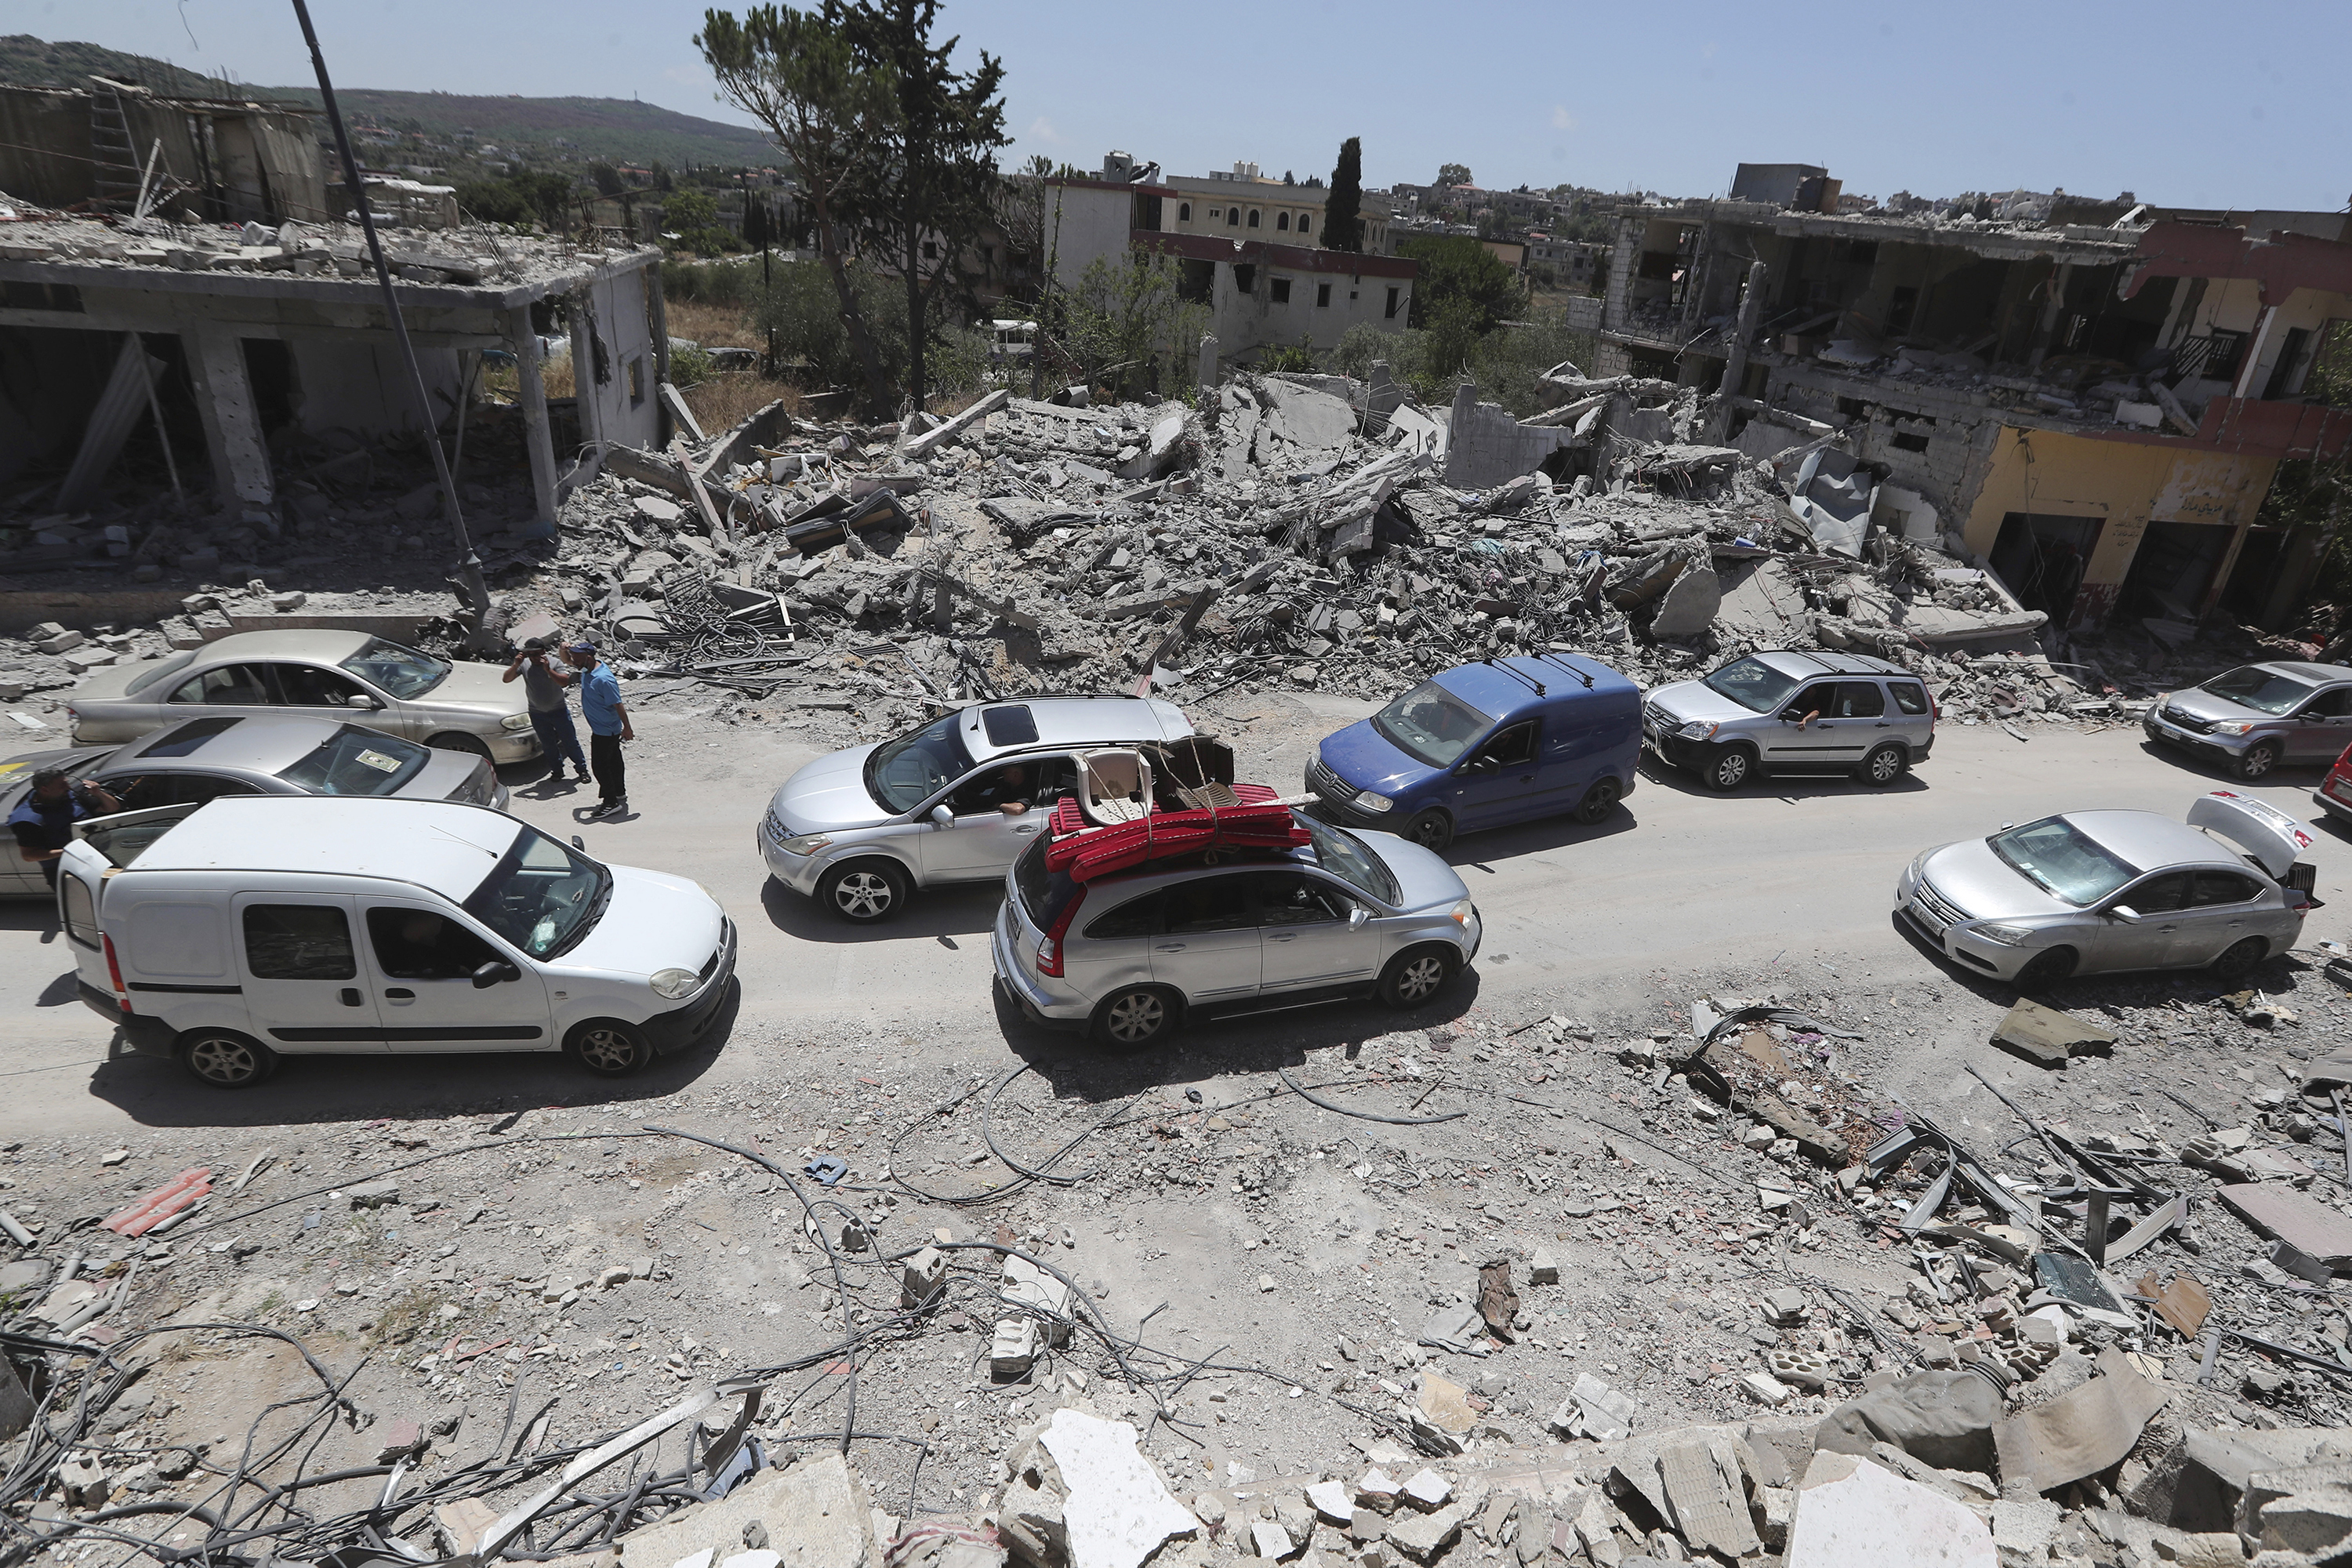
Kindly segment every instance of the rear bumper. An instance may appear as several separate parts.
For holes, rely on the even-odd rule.
[[[1037,984],[1019,963],[1013,952],[1007,924],[1012,916],[1003,908],[991,933],[991,958],[996,984],[1017,1005],[1031,1022],[1045,1027],[1072,1031],[1084,1031],[1091,1016],[1091,1009],[1082,1001],[1058,998]]]
[[[2352,821],[2352,800],[2339,799],[2329,794],[2326,783],[2322,787],[2312,792],[2312,799],[2333,817],[2342,821]]]
[[[79,982],[78,994],[84,1005],[121,1032],[125,1041],[134,1053],[166,1058],[173,1056],[177,1032],[163,1019],[134,1014],[125,1015],[115,998],[85,982]]]
[[[730,918],[725,921],[719,965],[696,996],[684,1006],[649,1018],[642,1026],[656,1054],[667,1055],[691,1047],[708,1032],[730,990],[738,953],[738,933]]]

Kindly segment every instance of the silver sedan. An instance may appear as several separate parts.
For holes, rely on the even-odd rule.
[[[520,683],[503,683],[499,666],[453,662],[362,631],[287,630],[239,633],[156,661],[142,661],[95,670],[68,699],[76,741],[89,743],[129,741],[205,710],[257,716],[292,712],[352,720],[430,747],[472,752],[498,765],[527,762],[540,753]]]
[[[2104,810],[2063,814],[1924,852],[1906,868],[1895,888],[1895,906],[1907,922],[1963,967],[2027,988],[2083,973],[2209,967],[2231,982],[2296,942],[2314,900],[2315,868],[2296,856],[2312,842],[2308,829],[2261,801],[2219,790],[2195,802],[2183,823],[2147,811]]]

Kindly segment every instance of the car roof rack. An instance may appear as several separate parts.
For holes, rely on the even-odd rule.
[[[1491,657],[1484,658],[1476,662],[1507,675],[1529,687],[1538,697],[1547,696],[1547,686],[1529,673],[1514,668],[1508,664],[1507,659],[1499,662]]]
[[[1557,665],[1580,679],[1584,689],[1593,689],[1594,681],[1591,673],[1570,662],[1566,654],[1558,651],[1547,649],[1530,657],[1538,660]]]

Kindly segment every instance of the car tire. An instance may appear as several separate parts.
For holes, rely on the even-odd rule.
[[[880,858],[849,862],[827,871],[818,883],[817,897],[836,917],[855,924],[876,924],[895,918],[908,900],[911,889],[910,879],[896,863]]]
[[[1907,750],[1898,742],[1885,742],[1874,748],[1864,756],[1854,775],[1862,782],[1882,787],[1890,785],[1899,780],[1909,768]]]
[[[1404,826],[1402,837],[1433,852],[1443,852],[1452,842],[1454,831],[1453,820],[1447,813],[1439,808],[1430,808],[1420,813]]]
[[[2079,961],[2074,949],[2058,946],[2040,952],[2020,970],[2014,983],[2021,991],[2046,986],[2064,980],[2074,975]]]
[[[275,1051],[249,1037],[231,1030],[203,1028],[188,1031],[178,1039],[175,1052],[184,1069],[200,1082],[213,1089],[232,1089],[249,1088],[267,1080],[275,1071],[280,1059]]]
[[[1176,1028],[1182,1006],[1171,992],[1155,985],[1129,985],[1112,992],[1097,1008],[1089,1030],[1098,1042],[1120,1050],[1140,1050],[1159,1043]]]
[[[1601,822],[1618,804],[1622,795],[1622,785],[1614,776],[1607,776],[1596,782],[1589,790],[1574,813],[1579,821],[1588,826]]]
[[[2239,779],[2250,781],[2260,780],[2272,773],[2279,763],[2281,752],[2276,742],[2263,742],[2251,748],[2236,761],[2232,771]]]
[[[1391,960],[1381,975],[1376,994],[1384,1005],[1402,1010],[1414,1010],[1434,999],[1446,989],[1462,965],[1454,950],[1441,944],[1431,944],[1407,950]]]
[[[591,1019],[574,1027],[564,1041],[564,1053],[586,1071],[600,1077],[616,1078],[633,1075],[649,1065],[656,1055],[644,1030],[618,1019]]]
[[[487,761],[491,760],[491,752],[487,743],[478,737],[462,732],[446,731],[432,735],[425,743],[431,749],[471,754]]]
[[[2213,960],[2210,967],[2218,980],[2233,983],[2246,976],[2267,957],[2267,945],[2263,938],[2248,937],[2233,944]]]
[[[1721,748],[1709,757],[1700,771],[1703,782],[1711,789],[1719,792],[1730,792],[1747,783],[1756,771],[1756,758],[1746,747],[1734,745]]]

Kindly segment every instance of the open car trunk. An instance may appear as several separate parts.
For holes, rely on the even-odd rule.
[[[2284,887],[2309,897],[2315,885],[2315,866],[2297,858],[2314,840],[2307,827],[2268,804],[2233,791],[2221,790],[2207,794],[2191,805],[2186,819],[2189,826],[2228,840],[2243,850],[2251,860]],[[2310,907],[2320,907],[2315,899]]]

